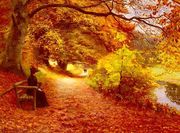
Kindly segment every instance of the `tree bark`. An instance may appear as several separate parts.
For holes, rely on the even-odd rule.
[[[134,16],[130,18],[127,18],[123,15],[118,13],[118,14],[115,13],[110,10],[106,12],[96,12],[85,10],[86,8],[90,8],[100,6],[100,5],[105,3],[107,1],[103,1],[98,3],[94,5],[92,5],[81,7],[65,3],[66,4],[49,4],[43,5],[35,9],[28,14],[26,11],[25,7],[27,7],[25,5],[29,3],[32,0],[11,0],[12,2],[13,13],[12,16],[12,24],[7,43],[6,48],[6,52],[5,57],[3,61],[3,66],[14,70],[21,70],[21,52],[25,37],[27,33],[28,23],[28,19],[33,17],[36,13],[44,9],[52,7],[66,8],[75,10],[80,12],[84,14],[87,14],[95,16],[102,17],[113,16],[127,21],[131,21],[135,20],[141,22],[142,22],[147,25],[163,30],[163,28],[159,26],[148,23],[146,20],[150,18],[155,18],[157,17],[152,17],[152,16],[143,18]],[[157,18],[158,18],[162,16],[158,16]]]
[[[12,22],[11,26],[11,30],[10,30],[8,38],[6,42],[7,42],[6,47],[6,51],[5,57],[3,61],[3,67],[8,68],[14,70],[21,70],[21,52],[25,37],[27,33],[28,23],[28,16],[22,2],[19,0],[14,0],[12,5],[13,7]]]

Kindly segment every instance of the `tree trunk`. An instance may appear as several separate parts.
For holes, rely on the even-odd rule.
[[[28,21],[28,17],[25,9],[22,2],[17,0],[13,0],[16,2],[13,2],[13,7],[12,22],[11,31],[10,29],[9,35],[7,40],[6,49],[5,53],[6,51],[5,57],[3,61],[3,67],[15,70],[21,70],[21,55],[22,45],[23,47],[25,37],[27,33]]]

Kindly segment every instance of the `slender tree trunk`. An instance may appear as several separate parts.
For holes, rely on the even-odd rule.
[[[121,52],[121,62],[120,73],[119,84],[118,88],[122,87],[121,86],[121,83],[123,78],[123,74],[124,64],[124,47],[121,48],[123,48]]]
[[[3,67],[15,70],[21,70],[21,55],[22,45],[23,47],[25,37],[27,33],[28,19],[28,17],[25,9],[24,8],[23,3],[19,0],[14,0],[12,5],[13,5],[12,23],[11,29],[9,33],[8,39],[7,40],[6,49],[5,53],[6,51],[5,57],[3,63]]]

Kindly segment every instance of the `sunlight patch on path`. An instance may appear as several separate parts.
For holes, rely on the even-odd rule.
[[[54,88],[59,92],[57,93],[63,94],[61,93],[67,94],[71,94],[75,95],[82,91],[83,90],[87,88],[88,88],[88,86],[85,82],[83,78],[75,78],[69,77],[65,75],[60,74],[52,71],[45,67],[40,67],[38,68],[42,74],[44,74],[46,78],[53,80],[52,82],[53,82],[56,87]]]
[[[73,85],[77,83],[77,80],[73,79],[75,78],[64,77],[62,78],[61,78],[57,81],[58,83],[61,79],[61,82],[67,85]]]
[[[66,77],[62,77],[58,78],[55,82],[56,85],[58,90],[62,92],[68,94],[66,93],[71,94],[77,94],[77,93],[82,91],[82,89],[84,89],[88,87],[83,79],[76,78]]]

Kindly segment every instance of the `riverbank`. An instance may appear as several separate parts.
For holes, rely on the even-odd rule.
[[[178,111],[180,111],[180,105],[175,102],[171,101],[168,97],[166,93],[166,88],[162,86],[158,88],[157,87],[154,91],[154,95],[155,94],[157,98],[157,102],[164,105],[168,105],[168,106],[173,108],[177,110]]]
[[[176,95],[176,98],[180,97],[180,96],[177,95],[179,94],[175,94],[176,90],[178,90],[177,86],[180,86],[180,72],[178,71],[170,70],[160,65],[155,66],[148,69],[150,70],[154,78],[154,80],[157,84],[157,87],[152,91],[153,99],[155,99],[156,102],[163,105],[164,106],[170,107],[173,110],[178,110],[175,112],[179,113],[179,107],[180,105],[173,101],[176,101],[172,99],[173,95]],[[174,93],[172,93],[170,95],[170,91]]]
[[[69,132],[73,132],[77,133],[82,132],[94,132],[98,133],[107,132],[131,132],[150,133],[169,132],[178,133],[180,130],[179,124],[180,122],[180,115],[174,114],[170,114],[162,112],[155,111],[147,108],[141,108],[133,106],[130,104],[126,104],[122,101],[118,101],[110,99],[95,91],[86,84],[83,79],[63,76],[59,76],[46,70],[43,71],[46,73],[46,81],[43,85],[50,106],[46,108],[39,108],[34,111],[28,111],[17,108],[15,103],[9,100],[9,104],[6,104],[8,99],[10,95],[0,100],[0,132],[61,132],[65,133]]]

